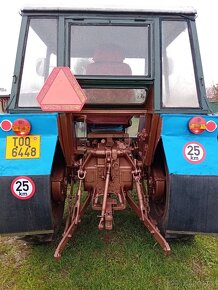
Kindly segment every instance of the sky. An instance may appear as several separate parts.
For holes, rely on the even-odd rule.
[[[67,0],[62,1],[58,0],[40,0],[36,1],[30,0],[8,0],[6,1],[2,1],[0,16],[0,35],[1,39],[0,48],[0,88],[5,88],[10,93],[18,39],[21,20],[19,12],[22,7],[37,6],[45,7],[48,6],[60,7],[58,6],[77,7],[79,1],[79,7],[90,7],[94,8],[98,7],[103,8],[110,7],[129,8],[142,9],[154,7],[158,8],[163,7],[180,7],[189,6],[193,7],[197,10],[198,14],[196,21],[201,54],[205,81],[207,88],[218,83],[218,45],[217,28],[218,24],[217,15],[218,2],[214,0],[151,0],[81,0],[77,1]]]

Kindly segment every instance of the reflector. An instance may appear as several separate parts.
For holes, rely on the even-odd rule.
[[[78,112],[82,110],[82,108],[86,101],[86,96],[83,90],[80,86],[75,77],[72,73],[69,67],[55,67],[52,71],[39,93],[36,98],[41,107],[42,111],[59,112],[63,111],[68,112]]]
[[[5,119],[5,120],[2,121],[0,125],[3,131],[10,131],[12,127],[12,124],[10,120]]]
[[[206,124],[206,130],[209,132],[214,132],[216,130],[217,126],[216,122],[212,121],[214,120],[209,120]]]

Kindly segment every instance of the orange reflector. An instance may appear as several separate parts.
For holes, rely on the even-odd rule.
[[[16,135],[21,136],[25,136],[29,134],[31,129],[31,125],[29,121],[25,119],[18,119],[14,121],[12,125],[12,129]]]
[[[195,117],[193,117],[189,122],[189,129],[192,133],[196,134],[200,134],[204,132],[206,129],[206,121],[203,117],[197,116]]]

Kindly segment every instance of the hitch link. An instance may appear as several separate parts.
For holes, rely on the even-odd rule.
[[[106,173],[105,184],[103,198],[102,208],[101,212],[100,221],[98,226],[99,230],[102,230],[104,228],[104,224],[105,222],[105,227],[108,227],[106,226],[107,222],[107,218],[106,215],[107,215],[106,211],[108,207],[107,208],[108,200],[108,191],[110,178],[111,170],[111,152],[109,151],[107,151],[106,158]]]
[[[82,206],[82,203],[81,205],[82,188],[82,184],[85,177],[85,172],[80,171],[80,173],[78,172],[79,181],[79,185],[76,196],[76,200],[74,208],[72,210],[72,205],[69,205],[69,210],[65,228],[63,235],[63,236],[55,251],[54,257],[56,260],[60,260],[62,251],[63,251],[66,245],[72,236],[73,232],[75,231],[78,226],[85,211],[91,199],[91,194],[88,192],[85,200]]]
[[[165,238],[162,236],[154,221],[150,218],[149,213],[149,204],[148,197],[144,194],[141,182],[141,178],[140,171],[135,168],[136,169],[132,172],[136,187],[136,190],[138,198],[139,206],[137,205],[128,192],[126,197],[128,202],[131,207],[135,212],[148,230],[163,250],[166,256],[170,254],[171,250],[169,245]]]

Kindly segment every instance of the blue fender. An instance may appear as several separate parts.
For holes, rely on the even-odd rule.
[[[25,118],[31,123],[31,135],[40,136],[40,149],[39,158],[27,158],[9,159],[6,158],[7,136],[16,136],[12,130],[4,131],[0,125],[0,128],[0,212],[0,234],[25,234],[53,233],[53,219],[51,203],[51,179],[50,179],[55,151],[58,138],[57,114],[47,114],[8,114],[0,115],[0,124],[5,120],[13,121],[20,118]],[[27,195],[26,189],[31,190],[30,195]]]
[[[14,115],[10,114],[6,114],[0,115],[0,123],[4,120],[9,120],[13,123],[16,119],[23,118],[27,119],[30,123],[32,128],[30,134],[33,135],[40,135],[40,158],[36,159],[6,159],[6,136],[16,136],[12,130],[8,131],[3,131],[0,127],[0,176],[6,176],[29,175],[46,175],[51,173],[52,164],[57,141],[58,135],[57,114],[50,113],[48,114],[18,114]]]
[[[190,132],[188,128],[188,122],[195,115],[172,115],[164,114],[162,117],[162,129],[161,136],[165,155],[168,174],[168,182],[167,186],[168,190],[168,210],[166,227],[166,231],[170,233],[196,233],[200,232],[207,233],[217,233],[218,231],[218,165],[218,154],[217,127],[212,133],[206,130],[202,133],[197,135]],[[213,121],[218,125],[218,118],[215,116],[201,116],[208,121]]]

